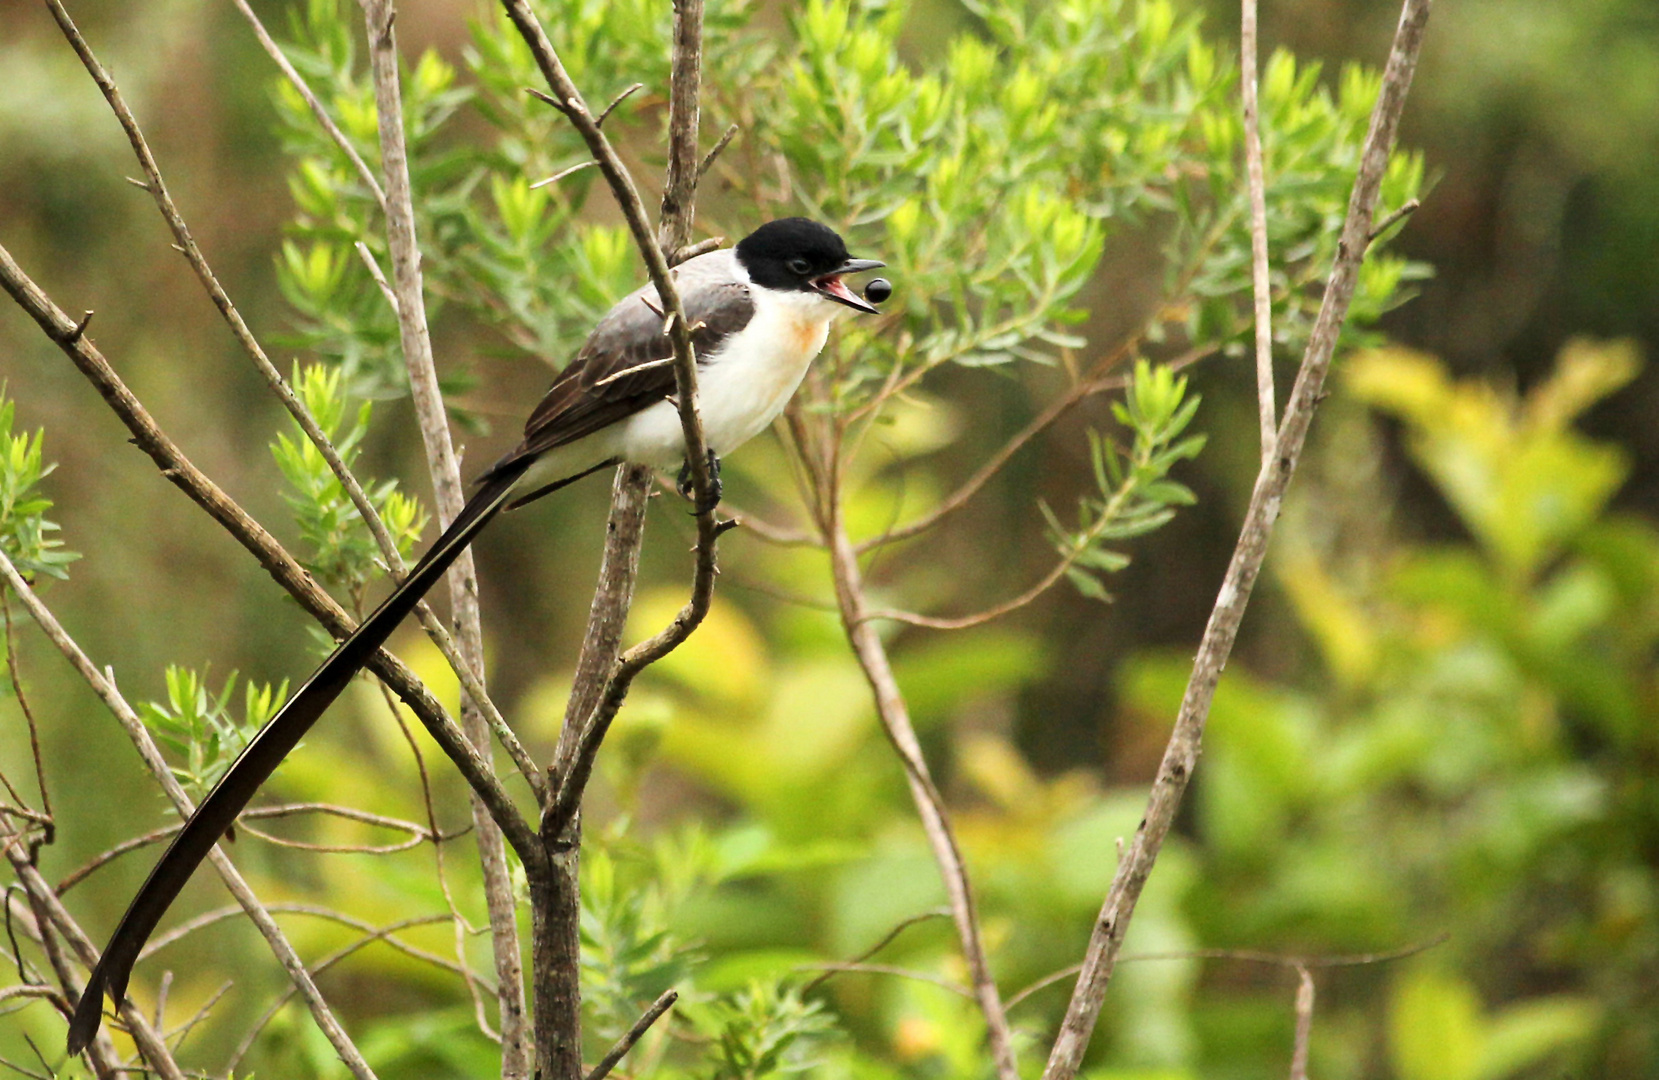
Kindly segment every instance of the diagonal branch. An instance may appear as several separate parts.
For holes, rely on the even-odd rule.
[[[319,125],[341,150],[352,164],[358,175],[384,212],[387,204],[386,196],[373,172],[323,106],[320,101],[268,32],[246,0],[232,0],[238,9],[251,25],[259,43],[306,103]]]
[[[1284,494],[1299,458],[1357,282],[1359,268],[1369,242],[1375,205],[1420,50],[1431,0],[1406,0],[1364,144],[1335,261],[1275,445],[1275,456],[1261,469],[1235,550],[1204,635],[1173,731],[1156,776],[1144,819],[1119,866],[1093,930],[1078,981],[1043,1075],[1044,1080],[1071,1080],[1079,1070],[1134,908],[1176,814],[1196,763],[1209,708],[1262,564]]]
[[[874,694],[878,716],[906,771],[906,778],[943,879],[976,999],[986,1020],[992,1057],[1000,1080],[1018,1080],[1019,1072],[1006,1011],[990,971],[980,930],[976,904],[964,859],[941,796],[933,782],[902,695],[869,612],[864,609],[864,590],[856,555],[840,518],[839,493],[832,490],[831,551],[832,569],[844,630]]]

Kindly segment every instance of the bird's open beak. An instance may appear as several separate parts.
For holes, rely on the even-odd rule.
[[[861,312],[879,314],[879,309],[847,288],[841,279],[842,275],[867,271],[885,267],[884,262],[868,259],[848,259],[836,271],[813,280],[812,287],[828,298]]]

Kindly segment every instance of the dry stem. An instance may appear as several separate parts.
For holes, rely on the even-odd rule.
[[[1241,89],[1252,250],[1252,282],[1255,324],[1255,343],[1258,401],[1261,433],[1261,457],[1264,469],[1272,459],[1276,437],[1276,406],[1272,357],[1271,306],[1266,217],[1264,167],[1259,127],[1257,13],[1257,0],[1241,0]]]

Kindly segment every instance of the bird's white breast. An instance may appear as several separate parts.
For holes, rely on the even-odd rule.
[[[729,338],[699,365],[698,407],[708,445],[718,455],[726,455],[768,427],[792,398],[812,361],[824,346],[837,305],[811,293],[782,293],[754,289],[755,313],[747,325]],[[670,468],[684,458],[684,439],[676,407],[665,400],[642,411],[623,423],[618,452],[631,461]]]

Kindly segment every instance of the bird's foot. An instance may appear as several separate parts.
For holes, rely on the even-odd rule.
[[[720,460],[712,449],[707,452],[707,463],[710,481],[706,503],[694,503],[692,514],[696,516],[714,510],[721,501],[722,493],[721,471]],[[696,500],[691,467],[687,462],[678,475],[676,487],[679,493],[688,500]]]

